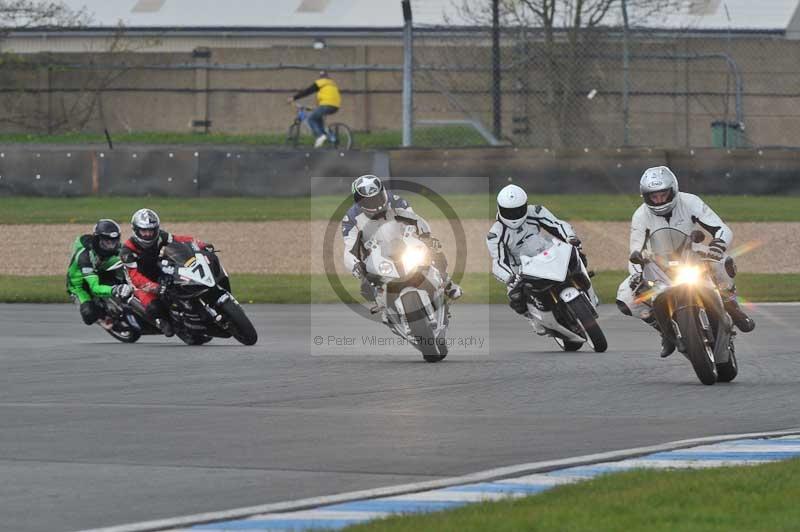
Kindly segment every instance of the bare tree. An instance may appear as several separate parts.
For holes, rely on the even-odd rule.
[[[85,8],[77,10],[71,8],[62,1],[54,0],[0,0],[0,35],[6,35],[9,31],[34,28],[54,28],[77,27],[87,24],[90,18]]]
[[[534,42],[535,50],[522,60],[525,75],[536,72],[543,81],[545,94],[543,104],[548,121],[549,143],[553,147],[573,145],[585,116],[585,97],[578,92],[582,84],[591,74],[590,58],[596,52],[604,37],[622,25],[622,0],[499,0],[501,15],[501,26],[512,28],[527,51]],[[680,0],[626,0],[633,24],[645,21],[654,15],[677,7]],[[454,0],[460,18],[481,26],[488,26],[491,19],[492,0]]]

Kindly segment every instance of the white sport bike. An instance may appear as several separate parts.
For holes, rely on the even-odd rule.
[[[416,347],[427,362],[438,362],[444,359],[448,352],[446,337],[449,318],[448,304],[444,291],[445,283],[442,274],[433,263],[431,248],[419,237],[415,226],[392,220],[382,224],[364,244],[367,255],[364,261],[368,280],[379,289],[376,300],[382,313],[383,322],[395,333]]]
[[[577,351],[588,341],[596,352],[604,352],[607,348],[607,341],[598,322],[596,308],[599,302],[592,287],[589,273],[586,269],[575,247],[556,239],[546,239],[543,248],[533,251],[531,255],[521,255],[519,272],[521,288],[538,334],[552,337],[564,351]]]

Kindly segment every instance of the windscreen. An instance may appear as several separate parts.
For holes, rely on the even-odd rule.
[[[167,245],[163,250],[163,257],[169,260],[179,266],[184,266],[187,261],[195,256],[195,252],[190,243],[184,243],[174,242]]]
[[[678,262],[682,260],[682,256],[687,249],[691,249],[691,241],[690,236],[674,228],[662,228],[651,233],[647,241],[646,248],[651,253],[651,260],[654,260],[662,269],[666,269]]]

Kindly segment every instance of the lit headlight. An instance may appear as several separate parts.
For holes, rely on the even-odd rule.
[[[384,261],[380,263],[379,267],[379,271],[381,275],[387,276],[392,274],[394,269],[392,263],[391,263],[387,261]]]
[[[410,247],[403,252],[402,259],[405,272],[409,272],[420,266],[426,261],[428,253],[427,249],[422,247]]]
[[[676,276],[674,282],[676,284],[696,284],[700,280],[701,274],[700,268],[693,266],[682,266],[678,268]]]

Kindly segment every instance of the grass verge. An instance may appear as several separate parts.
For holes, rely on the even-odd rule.
[[[796,503],[800,495],[800,459],[757,466],[727,467],[702,470],[674,470],[668,471],[642,470],[606,475],[585,482],[557,487],[535,496],[519,499],[469,505],[458,509],[416,516],[393,517],[347,528],[350,532],[394,532],[426,530],[447,531],[586,531],[599,532],[626,531],[669,532],[678,530],[685,532],[785,531],[795,529],[800,521],[800,506]]]
[[[231,279],[234,292],[240,301],[250,303],[300,304],[305,303],[334,303],[340,300],[323,275],[292,275],[234,274]],[[28,276],[0,275],[0,302],[13,303],[60,303],[69,301],[65,291],[65,279],[61,276]],[[763,274],[741,273],[737,278],[737,285],[742,298],[749,302],[784,301],[800,301],[800,274]],[[505,288],[488,274],[471,273],[465,275],[462,284],[466,293],[460,302],[467,303],[506,303]],[[613,304],[619,284],[627,274],[622,271],[602,271],[594,279],[594,286],[602,302]],[[359,301],[357,281],[350,277],[346,277],[341,280],[345,289]]]
[[[131,132],[127,133],[111,131],[111,136],[115,146],[130,144],[205,145],[284,146],[286,139],[286,133],[242,134],[210,133]],[[461,147],[484,146],[488,144],[472,127],[456,126],[419,127],[414,134],[415,147]],[[0,144],[106,144],[106,139],[103,133],[67,133],[52,135],[19,133],[0,134]],[[354,132],[354,147],[361,149],[384,149],[402,147],[402,131]],[[313,146],[314,139],[309,133],[300,137],[300,144],[304,146]],[[287,130],[292,117],[287,114]],[[335,117],[327,122],[335,122]]]
[[[311,198],[240,197],[218,198],[112,197],[46,198],[42,197],[0,197],[0,224],[18,224],[93,223],[100,218],[109,217],[125,223],[136,209],[146,206],[156,210],[165,222],[212,221],[253,221],[329,219],[343,201],[349,200],[347,194],[340,196],[322,196]],[[544,195],[532,194],[532,201],[543,204],[558,216],[566,220],[609,221],[630,221],[632,214],[642,201],[636,195]],[[726,222],[800,222],[800,197],[780,196],[706,196],[705,200]],[[491,219],[495,215],[495,198],[488,194],[443,196],[460,219]],[[427,198],[414,194],[403,194],[420,214],[429,219],[445,218],[444,214]]]

